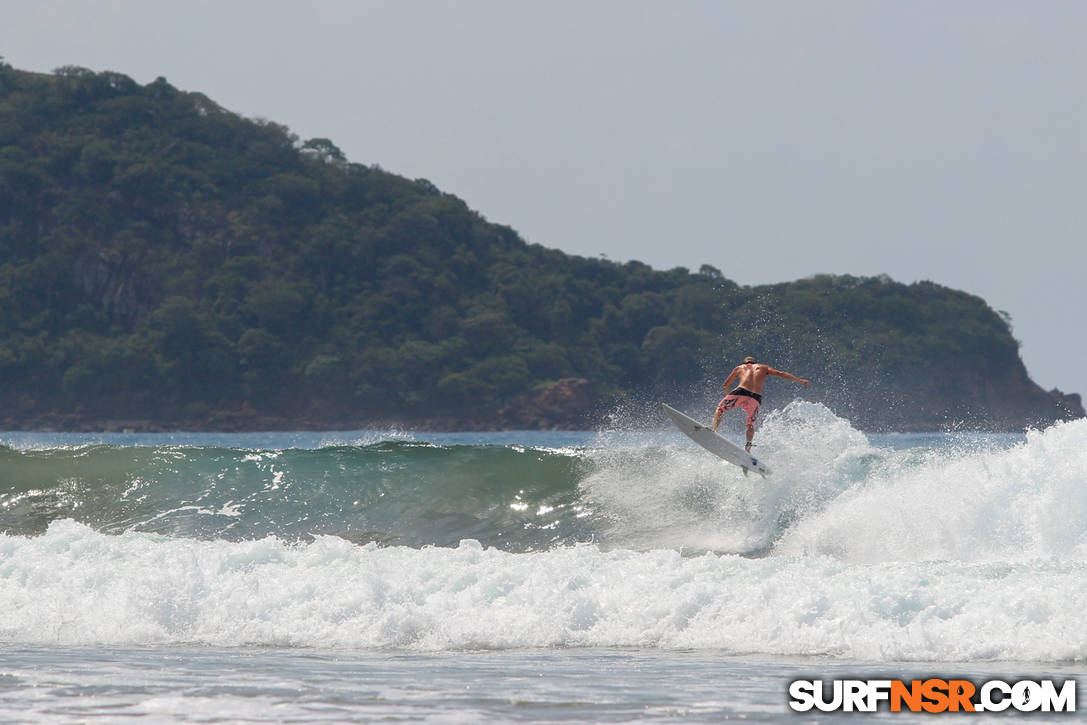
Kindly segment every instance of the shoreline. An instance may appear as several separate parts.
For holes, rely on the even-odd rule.
[[[562,425],[544,426],[490,425],[467,419],[449,419],[431,418],[418,420],[392,419],[345,421],[317,421],[306,419],[261,418],[250,425],[214,425],[191,420],[164,421],[121,419],[85,420],[64,425],[42,421],[31,421],[21,425],[8,421],[0,422],[0,433],[85,434],[217,434],[308,433],[371,431],[397,431],[423,433],[600,432],[614,429],[602,421],[596,425]],[[918,426],[855,427],[860,433],[877,435],[896,434],[1008,433],[1021,434],[1031,430],[1043,430],[1061,421],[1056,421],[1043,426],[1024,423],[1020,426],[951,424],[938,428]],[[631,432],[650,432],[671,430],[669,426],[663,424],[639,426],[623,430]]]

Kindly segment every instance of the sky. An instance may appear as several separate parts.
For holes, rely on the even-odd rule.
[[[99,0],[0,0],[0,55],[15,68],[47,72],[66,64],[121,72],[144,84],[162,76],[179,89],[202,92],[230,111],[283,123],[301,138],[329,137],[351,160],[436,184],[494,222],[509,225],[528,241],[574,254],[644,262],[658,269],[712,265],[743,285],[784,282],[822,273],[889,276],[904,283],[929,280],[975,294],[1010,316],[1030,376],[1043,387],[1087,394],[1087,342],[1081,318],[1087,309],[1087,247],[1087,2],[1059,1],[685,0],[317,0],[305,3],[280,0]]]

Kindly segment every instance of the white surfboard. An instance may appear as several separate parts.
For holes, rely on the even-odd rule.
[[[767,476],[771,471],[759,460],[713,431],[712,427],[704,426],[688,416],[666,404],[662,404],[666,413],[673,423],[686,435],[707,450],[724,460],[747,470],[753,470]]]

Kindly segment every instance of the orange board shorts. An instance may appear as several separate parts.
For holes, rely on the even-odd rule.
[[[743,395],[729,394],[722,399],[718,405],[717,412],[722,413],[738,406],[744,410],[747,414],[747,420],[746,425],[753,428],[757,419],[761,403],[760,401],[748,395]]]

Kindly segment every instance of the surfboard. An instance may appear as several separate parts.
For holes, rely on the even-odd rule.
[[[705,426],[681,412],[666,404],[662,404],[665,412],[678,429],[701,446],[718,457],[743,469],[756,471],[765,476],[771,471],[758,459],[752,456],[742,448],[732,443],[713,431],[711,426]]]

